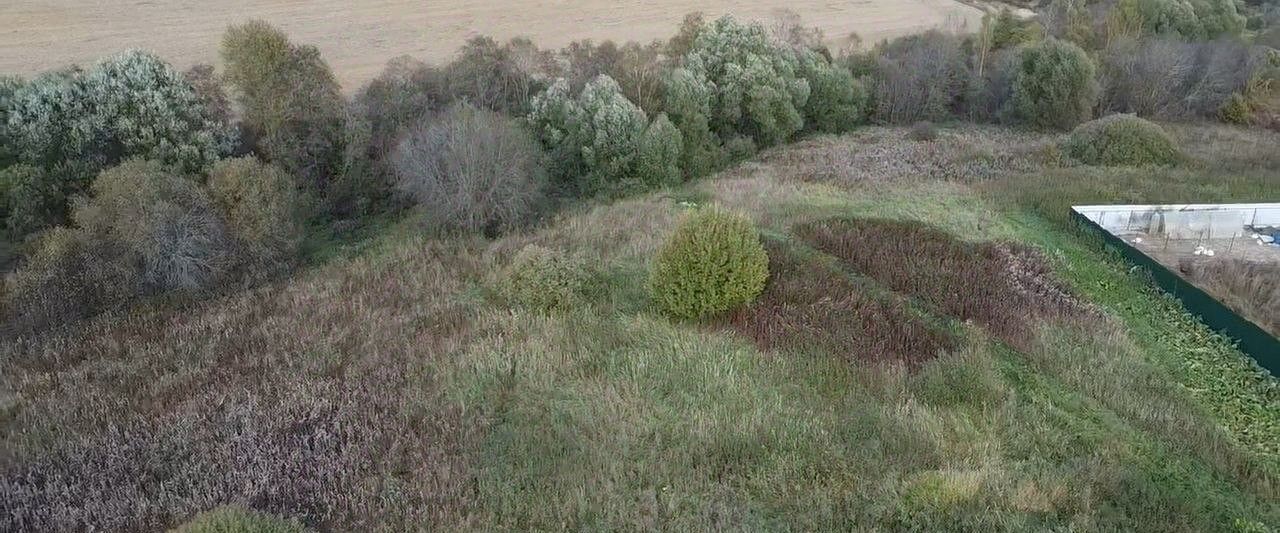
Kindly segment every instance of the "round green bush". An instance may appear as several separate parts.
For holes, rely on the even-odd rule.
[[[1096,78],[1096,67],[1087,53],[1074,43],[1051,38],[1021,49],[1013,81],[1011,106],[1020,120],[1037,128],[1067,130],[1091,118],[1093,109],[1098,100],[1099,88]]]
[[[172,533],[301,533],[307,530],[297,522],[232,505],[228,505],[198,514],[186,523],[174,529]]]
[[[498,288],[504,299],[513,304],[534,309],[548,310],[565,308],[578,301],[588,277],[588,272],[582,262],[559,251],[532,244],[519,251],[503,274]]]
[[[1178,161],[1180,154],[1174,142],[1160,126],[1131,114],[1115,114],[1080,125],[1069,135],[1062,148],[1066,155],[1084,164],[1104,166],[1150,166],[1171,165]]]
[[[296,180],[277,165],[263,163],[251,156],[220,161],[210,171],[207,182],[210,195],[221,210],[233,235],[251,260],[269,262],[285,260],[295,253],[303,235],[303,196],[298,190]]]
[[[768,258],[753,223],[744,216],[711,208],[698,210],[686,216],[657,254],[652,267],[650,283],[653,298],[660,308],[673,316],[683,318],[701,318],[720,313],[750,302],[762,292],[768,275]]]

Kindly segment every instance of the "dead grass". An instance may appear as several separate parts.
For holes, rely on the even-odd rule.
[[[9,511],[0,516],[0,530],[157,530],[175,525],[197,512],[232,503],[288,517],[327,531],[457,522],[470,497],[467,450],[478,426],[459,410],[443,404],[429,364],[467,342],[471,311],[460,298],[470,272],[484,271],[466,242],[447,245],[418,240],[393,249],[338,263],[293,282],[215,300],[183,313],[164,310],[96,319],[73,333],[4,345],[4,452],[0,459],[0,495]]]
[[[1218,261],[1205,261],[1183,260],[1179,265],[1180,272],[1195,284],[1212,294],[1230,308],[1280,338],[1280,263],[1229,259]]]
[[[1087,316],[1092,311],[1063,285],[1056,281],[1042,256],[1034,249],[1010,243],[971,243],[960,240],[941,230],[921,224],[879,219],[835,219],[799,225],[794,230],[798,236],[817,248],[838,258],[852,269],[893,289],[916,298],[937,311],[964,321],[976,322],[1010,345],[1025,351],[1033,345],[1035,326],[1040,319]]]
[[[778,241],[767,241],[766,246],[770,260],[769,268],[770,278],[765,291],[754,304],[731,315],[726,321],[733,330],[755,342],[762,350],[804,352],[815,349],[846,359],[852,363],[901,364],[914,368],[946,351],[955,349],[958,343],[952,336],[929,325],[900,301],[887,296],[876,297],[869,288],[857,286],[836,269],[818,259],[804,260]]]
[[[952,128],[939,128],[935,139],[927,141],[913,140],[908,128],[867,128],[843,137],[818,137],[761,154],[762,162],[783,173],[784,178],[848,186],[915,183],[938,181],[976,182],[1057,165],[1059,157],[1054,141],[1056,136],[977,125],[965,125]]]

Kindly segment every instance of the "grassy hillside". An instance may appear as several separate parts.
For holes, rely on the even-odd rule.
[[[567,211],[534,230],[493,240],[425,236],[411,221],[393,222],[361,244],[317,254],[319,264],[287,281],[197,304],[159,303],[96,319],[72,331],[5,345],[0,366],[0,493],[9,506],[0,529],[162,529],[227,503],[294,518],[317,530],[496,529],[1019,530],[1267,531],[1280,527],[1280,384],[1066,221],[1065,206],[1079,201],[1272,200],[1280,182],[1273,135],[1189,126],[1174,131],[1199,162],[1173,169],[1117,170],[1062,166],[1051,137],[987,128],[944,129],[937,141],[910,141],[905,130],[872,128],[846,137],[821,137],[765,153],[717,176],[676,189]],[[764,296],[753,306],[706,325],[672,321],[653,310],[647,295],[648,261],[684,210],[713,204],[748,214],[762,228],[772,274]],[[510,305],[495,288],[504,266],[528,243],[575,254],[589,270],[588,290],[579,305],[548,313]]]

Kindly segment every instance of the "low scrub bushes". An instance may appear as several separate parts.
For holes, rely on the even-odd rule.
[[[419,206],[429,223],[440,228],[493,233],[515,227],[529,220],[543,204],[547,184],[542,152],[536,141],[514,121],[494,112],[462,106],[452,109],[437,119],[422,123],[402,141],[393,158],[398,189]]]
[[[238,506],[228,505],[198,514],[189,521],[171,531],[171,533],[303,533],[307,530],[298,522],[284,519]]]
[[[913,367],[934,358],[941,352],[955,348],[955,338],[926,324],[899,300],[874,296],[867,289],[853,284],[845,274],[816,258],[804,258],[775,241],[767,241],[769,282],[757,302],[731,314],[727,321],[732,329],[755,342],[763,350],[796,350],[817,349],[855,363],[903,363]]]
[[[538,310],[564,309],[578,302],[583,295],[589,274],[583,262],[562,252],[532,244],[524,247],[516,254],[511,263],[504,271],[498,284],[498,290],[502,298],[512,304]]]
[[[909,222],[872,219],[836,219],[802,225],[796,228],[797,234],[815,247],[836,257],[857,272],[874,279],[894,290],[914,297],[936,310],[964,321],[973,321],[983,326],[998,338],[1019,349],[1028,349],[1035,340],[1035,320],[1048,317],[1089,315],[1091,310],[1055,279],[1042,257],[1033,250],[1009,244],[964,242],[938,229]]]
[[[6,277],[3,296],[5,329],[11,334],[24,334],[80,320],[127,302],[141,293],[142,283],[136,268],[113,242],[97,239],[85,232],[73,229],[58,227],[42,235],[34,251],[19,269]]]
[[[1181,157],[1173,141],[1160,126],[1132,115],[1117,114],[1098,119],[1081,125],[1071,132],[1063,144],[1063,150],[1066,155],[1085,164],[1105,166],[1146,166],[1175,164]]]
[[[761,293],[768,275],[768,258],[753,224],[747,217],[707,207],[686,215],[655,257],[651,271],[650,284],[653,300],[664,311],[676,317],[694,319],[718,314],[751,302]]]
[[[529,121],[551,156],[551,173],[560,187],[579,194],[616,194],[638,191],[678,183],[681,178],[679,165],[682,142],[679,131],[664,114],[649,122],[645,113],[622,95],[616,82],[603,75],[589,83],[575,99],[566,80],[559,80],[535,99]]]
[[[299,192],[295,179],[277,166],[262,163],[253,156],[220,161],[210,172],[207,181],[210,195],[225,217],[228,228],[242,250],[242,258],[256,265],[273,264],[290,259],[296,252],[304,231],[304,196]]]
[[[1097,101],[1098,87],[1095,77],[1096,68],[1086,52],[1075,44],[1051,38],[1022,49],[1013,83],[1012,102],[1013,109],[1021,120],[1037,128],[1058,129],[1069,129],[1091,118],[1094,107]]]
[[[128,264],[136,264],[147,291],[194,290],[209,287],[230,267],[233,259],[228,232],[216,208],[203,189],[191,178],[175,174],[154,162],[132,160],[100,174],[91,187],[92,198],[76,207],[72,217],[77,225],[94,239],[113,243],[125,252]]]

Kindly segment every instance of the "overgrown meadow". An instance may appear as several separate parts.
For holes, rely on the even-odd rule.
[[[397,59],[368,86],[344,94],[317,51],[258,21],[227,29],[219,65],[178,72],[154,55],[134,50],[90,66],[0,83],[0,184],[7,246],[0,373],[0,529],[150,531],[660,530],[1267,531],[1280,527],[1280,384],[1067,219],[1072,203],[1273,201],[1279,183],[1274,8],[1218,1],[1085,3],[1057,0],[1029,20],[998,12],[969,34],[936,31],[852,50],[831,50],[792,16],[775,25],[690,16],[671,40],[649,44],[579,43],[544,51],[528,41],[473,40],[446,66]],[[1245,305],[1268,305],[1269,284],[1241,288]]]

